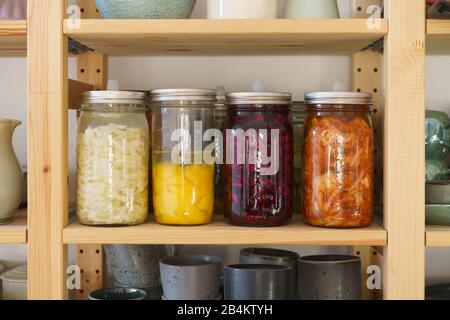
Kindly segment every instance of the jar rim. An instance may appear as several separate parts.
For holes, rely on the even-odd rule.
[[[183,100],[186,101],[205,101],[212,102],[216,101],[216,90],[210,89],[202,89],[184,88],[176,89],[173,88],[169,89],[155,89],[150,92],[152,102],[156,102],[179,101]]]
[[[285,105],[290,106],[292,99],[292,94],[287,92],[231,92],[226,94],[227,102],[228,105],[281,105]]]
[[[373,96],[371,93],[361,92],[310,92],[305,94],[305,104],[308,105],[369,105],[373,105]]]
[[[146,92],[130,91],[89,91],[81,94],[81,105],[104,104],[114,104],[145,105],[146,101]]]

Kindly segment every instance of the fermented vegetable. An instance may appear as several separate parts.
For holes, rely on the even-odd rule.
[[[77,212],[79,220],[82,224],[99,225],[114,225],[119,224],[132,225],[145,222],[148,215],[148,157],[149,135],[148,131],[140,127],[131,127],[124,125],[111,124],[94,127],[89,126],[84,132],[79,132],[77,144]]]

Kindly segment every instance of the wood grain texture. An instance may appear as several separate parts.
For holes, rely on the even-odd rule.
[[[426,245],[430,247],[450,247],[450,227],[442,226],[427,226],[426,229]]]
[[[450,54],[450,20],[432,20],[428,19],[427,22],[427,53],[434,54]]]
[[[0,20],[0,56],[26,56],[27,50],[27,24],[26,20]]]
[[[93,88],[93,90],[102,90],[106,88],[107,82],[107,74],[106,70],[107,66],[107,58],[102,54],[88,51],[77,55],[77,80],[91,85]]]
[[[70,79],[69,80],[68,92],[69,98],[69,108],[72,109],[79,109],[81,106],[81,93],[93,90],[94,86],[83,82]]]
[[[109,55],[147,55],[206,54],[210,55],[219,54],[305,54],[313,52],[319,52],[328,54],[339,53],[351,53],[361,50],[384,36],[387,32],[387,21],[380,20],[380,29],[369,29],[365,19],[313,20],[289,20],[285,19],[269,20],[207,20],[203,19],[181,20],[119,20],[83,19],[80,29],[64,27],[65,34],[99,52]]]
[[[8,224],[4,225],[0,225],[0,244],[23,244],[27,243],[27,218],[14,218],[12,222]]]
[[[151,222],[138,226],[118,228],[104,228],[84,226],[77,223],[68,226],[64,231],[64,242],[68,244],[166,244],[217,245],[328,245],[332,246],[351,245],[386,245],[388,236],[383,228],[375,224],[367,228],[347,230],[331,229],[324,229],[307,226],[298,221],[288,226],[273,228],[247,228],[231,226],[224,222],[218,217],[214,223],[205,226],[185,227],[164,226]]]
[[[28,127],[28,190],[30,190],[28,198],[28,260],[29,284],[28,295],[29,299],[64,299],[67,295],[65,277],[66,271],[67,249],[62,240],[62,230],[68,222],[68,172],[67,73],[68,42],[62,31],[62,22],[65,10],[62,0],[28,0],[28,7]]]
[[[424,148],[423,137],[425,112],[424,85],[425,35],[425,9],[423,0],[390,0],[385,4],[390,22],[389,33],[385,39],[385,96],[384,174],[384,224],[389,236],[388,245],[384,253],[384,299],[424,299],[425,277],[425,258],[424,237],[425,233],[424,194]]]

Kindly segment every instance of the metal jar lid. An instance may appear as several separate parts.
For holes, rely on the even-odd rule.
[[[90,91],[81,94],[81,103],[84,104],[146,104],[146,92],[124,91]]]
[[[361,105],[372,105],[373,101],[373,95],[369,93],[353,92],[312,92],[305,94],[305,104],[309,105],[314,104],[332,104]]]
[[[292,100],[292,94],[284,92],[234,92],[226,94],[227,100],[228,105],[250,104],[267,105],[267,104],[280,105],[289,105]]]
[[[174,101],[207,101],[214,102],[216,99],[216,91],[211,89],[156,89],[151,91],[151,102]]]

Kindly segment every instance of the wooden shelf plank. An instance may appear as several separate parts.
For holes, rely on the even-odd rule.
[[[427,22],[427,49],[428,53],[435,54],[450,54],[450,20],[438,20],[428,19]]]
[[[426,229],[426,245],[430,247],[450,247],[450,227],[442,226],[427,226]]]
[[[12,222],[4,225],[0,225],[0,244],[23,244],[27,243],[27,219],[22,217],[17,217],[19,218],[14,218]]]
[[[27,48],[27,22],[24,20],[0,20],[0,56],[26,56]]]
[[[296,245],[300,246],[319,245],[339,246],[350,245],[359,245],[382,246],[387,245],[387,233],[383,228],[376,224],[366,228],[358,229],[331,229],[317,228],[305,225],[299,221],[284,227],[268,228],[249,228],[230,226],[218,217],[211,225],[188,227],[164,226],[151,222],[139,226],[115,228],[82,226],[78,223],[72,224],[64,229],[63,236],[65,244],[152,244],[229,245]]]
[[[388,24],[386,20],[380,20],[380,29],[374,29],[368,28],[366,19],[312,20],[289,20],[285,19],[265,20],[209,20],[201,19],[179,20],[119,20],[83,19],[79,28],[69,28],[67,23],[64,23],[64,33],[85,45],[107,55],[161,55],[192,54],[197,55],[206,54],[210,55],[239,54],[308,54],[314,52],[321,52],[325,54],[342,53],[351,53],[362,50],[387,34]]]

